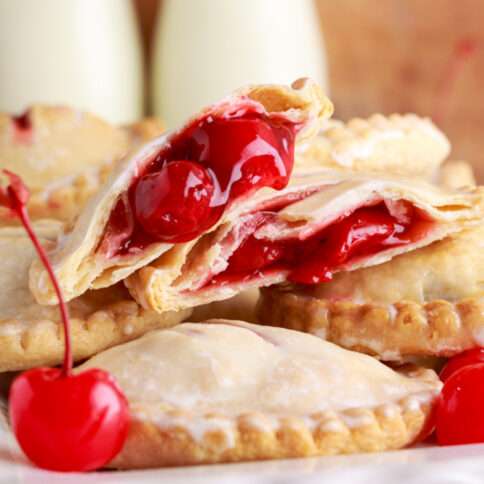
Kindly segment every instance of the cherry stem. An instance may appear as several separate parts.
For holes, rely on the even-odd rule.
[[[17,207],[17,213],[35,248],[41,261],[48,273],[54,288],[58,301],[63,325],[65,342],[65,347],[63,367],[63,373],[65,377],[70,376],[72,371],[73,363],[71,343],[70,324],[67,307],[61,292],[58,282],[44,248],[40,243],[34,231],[28,214],[25,205]]]
[[[474,38],[468,37],[464,37],[456,42],[452,55],[447,64],[443,75],[437,88],[437,94],[432,117],[437,124],[441,124],[446,117],[449,106],[449,100],[454,89],[457,80],[462,71],[464,66],[470,58],[474,55],[477,50],[477,42]]]
[[[0,206],[4,206],[19,217],[43,265],[47,271],[50,279],[52,283],[58,300],[64,332],[65,348],[64,352],[63,375],[66,377],[70,375],[72,371],[73,363],[71,343],[70,325],[68,311],[62,295],[60,287],[51,264],[44,249],[36,235],[26,208],[30,195],[29,191],[19,176],[13,173],[8,170],[4,169],[3,172],[9,179],[9,183],[6,188],[0,187]]]

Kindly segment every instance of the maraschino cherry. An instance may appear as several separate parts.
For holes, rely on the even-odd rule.
[[[451,374],[445,381],[436,410],[436,428],[437,442],[441,445],[454,445],[484,442],[484,420],[483,416],[484,400],[484,363],[475,363],[461,368]]]
[[[13,381],[9,397],[9,413],[13,431],[22,449],[29,459],[38,466],[49,470],[66,471],[90,471],[104,466],[119,452],[125,442],[129,423],[129,413],[127,400],[111,375],[99,369],[93,369],[76,374],[72,373],[73,359],[71,349],[70,323],[67,309],[51,265],[33,230],[26,207],[29,197],[29,191],[17,175],[4,170],[10,181],[8,187],[0,189],[0,204],[7,207],[21,220],[49,275],[57,295],[64,329],[65,347],[63,369],[49,368],[38,368],[24,372]]]
[[[484,363],[484,348],[474,348],[463,352],[451,358],[445,365],[441,371],[439,376],[444,383],[453,373],[454,373],[464,367],[478,363]]]

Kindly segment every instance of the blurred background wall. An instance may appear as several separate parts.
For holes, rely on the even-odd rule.
[[[386,113],[412,111],[422,115],[431,115],[441,101],[445,102],[445,110],[439,124],[452,140],[454,158],[469,160],[473,163],[481,181],[484,181],[484,137],[481,132],[484,121],[484,80],[484,46],[480,44],[484,39],[484,0],[316,0],[328,56],[331,96],[336,106],[336,116],[343,119],[379,112]],[[476,52],[460,69],[452,88],[442,101],[440,88],[457,41],[467,36],[477,42]],[[156,0],[135,0],[141,20],[145,48],[150,49],[151,34],[160,2]]]

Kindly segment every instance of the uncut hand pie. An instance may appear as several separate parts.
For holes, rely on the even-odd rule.
[[[378,266],[365,268],[352,272],[336,274],[332,281],[312,287],[277,287],[265,289],[259,302],[258,314],[261,322],[309,332],[348,348],[368,353],[385,360],[400,360],[413,356],[443,356],[448,357],[477,346],[484,346],[484,226],[481,225],[429,246],[400,256]]]
[[[292,87],[276,86],[255,86],[243,89],[200,113],[179,130],[156,139],[118,166],[103,190],[94,198],[80,217],[73,231],[51,256],[66,298],[71,299],[88,289],[110,286],[161,256],[169,259],[193,246],[200,236],[210,231],[246,206],[260,199],[274,199],[276,193],[287,185],[292,169],[295,142],[311,135],[319,129],[321,121],[332,113],[332,106],[315,84],[307,80],[299,80]],[[43,303],[52,303],[56,300],[39,266],[33,265],[31,287],[37,299]]]
[[[2,261],[2,271],[0,275],[0,372],[13,371],[40,366],[61,364],[64,354],[64,346],[59,311],[57,306],[40,306],[34,300],[28,288],[28,269],[36,254],[22,227],[2,227],[0,231],[0,257]],[[159,314],[141,308],[129,295],[124,287],[119,285],[100,291],[90,291],[70,302],[68,308],[71,316],[73,353],[76,360],[81,360],[111,346],[135,338],[152,329],[176,324],[188,316],[189,312]],[[44,246],[49,247],[62,232],[62,224],[54,221],[40,221],[35,224],[35,230]]]
[[[34,105],[20,117],[0,112],[0,168],[8,169],[21,176],[32,192],[29,208],[32,218],[37,219],[47,217],[63,220],[70,220],[77,215],[88,198],[96,192],[111,170],[114,162],[120,159],[135,146],[160,134],[163,130],[159,121],[155,119],[145,120],[125,128],[116,127],[93,115],[65,107]],[[16,222],[3,210],[0,218],[3,224]]]
[[[34,105],[22,115],[15,117],[5,113],[0,113],[0,167],[8,169],[19,175],[29,187],[32,193],[29,210],[33,218],[51,217],[68,220],[79,211],[80,206],[99,187],[99,179],[111,164],[127,152],[130,145],[130,137],[128,133],[109,124],[93,115],[64,107]],[[4,223],[10,221],[5,213],[2,216]]]
[[[123,449],[109,466],[125,469],[323,455],[395,449],[412,444],[425,429],[441,384],[432,370],[395,371],[366,355],[348,351],[309,335],[284,329],[259,326],[237,321],[218,320],[205,323],[186,323],[173,328],[149,333],[137,340],[100,353],[77,369],[99,368],[109,371],[117,380],[130,404],[131,424],[127,441]]]
[[[355,118],[346,123],[335,120],[328,121],[318,135],[298,145],[296,158],[299,168],[316,167],[361,172],[375,172],[424,178],[431,182],[435,180],[439,167],[450,153],[450,143],[444,134],[428,119],[411,114],[400,115],[396,114],[387,117],[376,113],[367,119]]]

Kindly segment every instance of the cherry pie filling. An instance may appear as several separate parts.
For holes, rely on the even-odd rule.
[[[119,199],[110,216],[100,249],[106,257],[120,256],[135,252],[155,242],[185,242],[195,238],[214,225],[234,200],[248,196],[259,188],[270,187],[279,190],[287,186],[293,166],[295,137],[301,125],[292,121],[281,115],[266,114],[258,106],[239,106],[222,115],[207,114],[196,120],[172,138],[160,152],[144,167],[129,188],[128,193]]]
[[[15,116],[11,116],[11,120],[13,128],[13,135],[16,142],[23,143],[27,143],[31,141],[32,135],[32,123],[30,115],[30,110],[26,110],[25,112],[19,115]]]
[[[227,268],[204,283],[202,288],[231,284],[265,276],[278,271],[289,272],[288,281],[301,284],[316,284],[330,280],[334,272],[349,263],[359,259],[363,259],[380,252],[416,241],[423,237],[433,224],[422,212],[406,202],[400,202],[405,208],[405,215],[398,218],[390,213],[386,204],[382,201],[374,205],[361,207],[350,214],[342,217],[305,239],[269,240],[257,238],[254,234],[258,227],[242,243],[229,258]],[[265,219],[259,225],[259,229],[266,221],[274,218],[275,213],[265,212]]]

